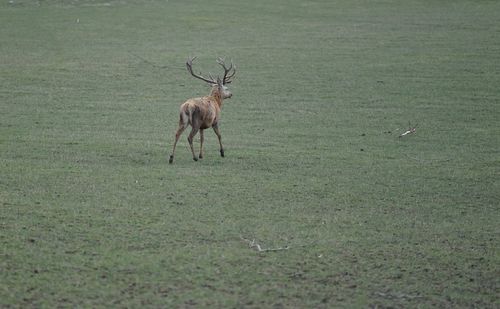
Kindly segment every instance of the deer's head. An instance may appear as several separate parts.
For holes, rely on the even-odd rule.
[[[224,74],[222,80],[218,75],[216,79],[208,72],[208,78],[204,77],[200,74],[196,74],[193,72],[192,65],[196,57],[188,59],[186,63],[187,69],[190,74],[196,78],[204,81],[212,86],[212,92],[217,91],[223,99],[230,98],[232,97],[232,94],[226,85],[231,83],[234,77],[236,72],[235,67],[231,61],[229,67],[227,67],[223,58],[218,57],[217,62],[224,70]]]

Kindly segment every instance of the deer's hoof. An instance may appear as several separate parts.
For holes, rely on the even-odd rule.
[[[195,161],[198,161],[198,158],[197,157],[193,157],[194,162]]]
[[[173,160],[174,158],[172,154],[169,159],[169,164],[172,164],[173,162]]]
[[[221,157],[224,157],[224,150],[220,150]]]
[[[203,155],[200,154],[198,158],[201,159],[203,159]]]

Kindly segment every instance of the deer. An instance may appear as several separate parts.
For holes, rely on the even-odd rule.
[[[176,131],[172,152],[169,159],[169,164],[173,163],[176,146],[179,139],[184,130],[191,125],[191,130],[188,139],[194,162],[203,157],[204,130],[208,128],[212,128],[218,138],[220,149],[220,155],[224,158],[224,149],[222,144],[219,126],[223,101],[232,97],[232,94],[226,85],[230,84],[236,73],[236,69],[231,60],[230,65],[226,65],[224,58],[217,57],[216,62],[224,69],[224,74],[222,78],[212,76],[209,72],[207,78],[199,74],[195,74],[193,70],[193,62],[197,57],[190,57],[186,62],[186,66],[188,71],[192,76],[205,82],[211,85],[211,91],[207,96],[188,99],[180,106],[179,121],[178,127]],[[196,155],[193,146],[193,139],[198,132],[200,132],[200,150],[198,158]]]

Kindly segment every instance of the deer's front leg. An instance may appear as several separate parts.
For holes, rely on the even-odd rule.
[[[224,156],[224,151],[223,146],[221,140],[221,136],[218,125],[214,125],[213,128],[214,131],[218,138],[218,139],[220,146],[220,153],[223,158]]]

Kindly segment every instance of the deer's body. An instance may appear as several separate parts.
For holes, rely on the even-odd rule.
[[[188,100],[180,106],[180,120],[183,124],[187,124],[192,125],[193,122],[199,121],[201,130],[205,129],[210,128],[217,124],[221,111],[223,99],[217,91],[212,90],[209,96],[202,97],[198,98],[193,98]]]
[[[219,58],[218,62],[224,68],[225,72],[223,79],[218,78],[216,82],[212,77],[210,80],[203,77],[192,72],[192,61],[194,58],[187,61],[188,71],[195,77],[203,80],[212,84],[212,90],[208,96],[189,99],[180,106],[179,125],[175,137],[172,153],[168,162],[173,164],[174,155],[177,142],[184,130],[189,126],[192,128],[188,138],[189,145],[193,156],[193,160],[198,160],[193,147],[193,140],[195,135],[200,131],[200,148],[199,159],[203,158],[204,130],[212,127],[218,138],[220,147],[220,154],[224,158],[224,152],[221,140],[221,136],[218,125],[220,119],[221,109],[223,104],[223,100],[231,97],[232,95],[224,84],[230,83],[230,80],[235,74],[234,68],[232,73],[228,76],[233,66],[228,69],[225,66],[223,61]]]

